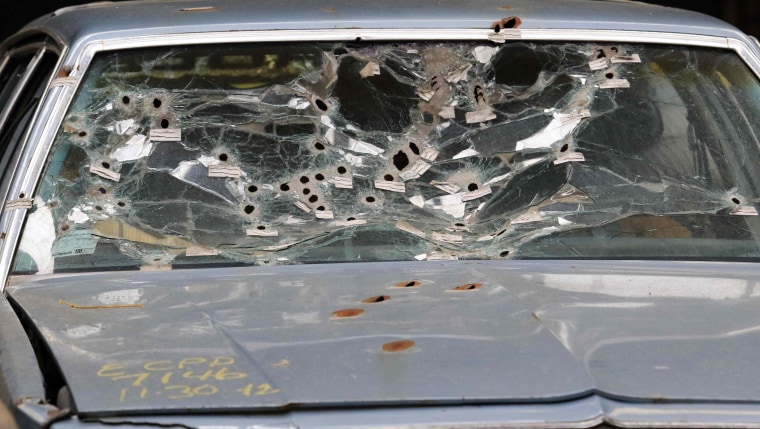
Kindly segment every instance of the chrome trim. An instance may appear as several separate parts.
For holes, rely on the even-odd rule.
[[[23,90],[39,64],[46,50],[44,46],[42,46],[31,59],[27,65],[23,75],[16,84],[16,85],[7,102],[0,113],[0,130],[4,127],[5,123],[18,100]]]
[[[35,165],[31,164],[35,154],[41,152],[36,150],[41,146],[50,147],[61,120],[55,114],[65,111],[70,99],[66,100],[66,107],[57,102],[50,106],[50,100],[56,100],[60,91],[58,87],[51,88],[50,84],[63,64],[65,50],[46,44],[40,51],[39,60],[47,51],[57,55],[57,62],[45,85],[45,89],[30,121],[30,126],[14,149],[14,154],[10,161],[8,172],[12,175],[9,181],[0,183],[0,207],[4,206],[6,198],[10,195],[18,195],[22,193],[30,196],[35,187],[44,162],[44,158]],[[0,212],[0,232],[4,233],[5,237],[0,236],[0,292],[4,291],[13,256],[20,238],[20,232],[23,226],[27,210],[15,210],[7,212]],[[36,141],[45,143],[40,145],[32,145],[33,152],[29,152],[29,141]],[[36,125],[42,122],[44,126]],[[29,176],[30,171],[34,174]]]
[[[10,52],[5,52],[5,53],[0,60],[0,75],[1,75],[5,67],[8,63],[10,59]]]
[[[230,43],[263,42],[392,41],[404,40],[409,41],[439,40],[452,41],[488,41],[493,32],[488,29],[322,29],[318,30],[271,30],[223,31],[196,33],[175,33],[158,35],[114,38],[90,42],[80,48],[74,43],[72,52],[73,58],[67,58],[69,47],[60,58],[58,68],[64,62],[73,66],[69,76],[80,78],[75,86],[49,89],[41,102],[38,112],[51,110],[42,130],[35,129],[30,136],[40,142],[30,150],[24,141],[24,151],[20,158],[18,175],[11,186],[11,193],[33,195],[57,130],[92,59],[99,52],[148,47]],[[733,50],[748,64],[756,76],[760,79],[760,49],[753,49],[740,39],[679,33],[620,30],[530,29],[521,29],[511,33],[503,32],[506,41],[553,41],[606,42],[657,44],[676,44],[684,46],[707,47]],[[4,216],[0,222],[0,231],[6,232],[5,241],[0,244],[0,292],[5,289],[15,249],[19,241],[24,211],[15,211]]]

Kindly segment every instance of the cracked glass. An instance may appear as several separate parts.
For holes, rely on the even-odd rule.
[[[732,51],[676,46],[579,43],[306,43],[170,47],[99,53],[92,61],[58,134],[27,220],[14,270],[17,274],[96,270],[188,268],[237,264],[288,264],[369,261],[540,258],[693,259],[755,260],[760,254],[758,213],[760,94],[757,79]]]

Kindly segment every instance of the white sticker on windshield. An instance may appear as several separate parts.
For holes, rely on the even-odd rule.
[[[637,53],[629,56],[616,56],[611,58],[611,63],[640,63],[641,61],[640,57]]]
[[[352,178],[350,177],[333,177],[333,183],[336,188],[348,189],[352,189],[353,187],[352,182]]]
[[[150,141],[181,141],[181,129],[151,129],[149,135]]]
[[[307,213],[311,212],[311,208],[308,205],[301,201],[296,201],[294,204],[303,211]]]
[[[319,219],[333,219],[334,215],[333,211],[327,210],[319,210],[315,211],[315,217]]]
[[[333,223],[337,226],[352,226],[363,225],[367,223],[367,221],[363,219],[354,219],[352,220],[338,220]]]
[[[386,190],[389,191],[403,193],[405,192],[405,184],[402,182],[389,181],[381,180],[375,180],[374,184],[376,189]]]
[[[463,243],[463,237],[458,235],[448,234],[433,232],[431,236],[432,240],[448,243]]]
[[[460,187],[454,184],[447,182],[434,181],[436,180],[430,182],[430,184],[437,188],[446,192],[449,194],[456,194],[460,189]]]
[[[217,249],[208,247],[198,246],[192,246],[185,249],[185,253],[187,257],[208,256],[216,256],[221,252]]]
[[[600,89],[625,88],[630,88],[630,84],[628,80],[624,79],[608,79],[598,85]]]
[[[120,174],[99,166],[95,166],[91,165],[89,169],[89,172],[97,175],[106,179],[118,182],[120,181]]]
[[[474,200],[490,194],[492,193],[490,186],[485,186],[481,188],[474,191],[469,192],[462,194],[462,201],[464,202]]]
[[[239,178],[241,175],[241,169],[237,166],[217,164],[218,165],[210,165],[208,168],[208,176],[211,177]]]
[[[599,70],[603,69],[607,67],[607,59],[605,58],[599,58],[599,59],[589,62],[589,68],[593,71]]]
[[[480,123],[495,119],[496,117],[495,113],[489,108],[486,108],[474,111],[465,113],[465,119],[467,123]]]
[[[250,229],[246,229],[246,235],[249,236],[273,237],[277,237],[279,235],[277,230],[269,229],[263,229],[263,230],[256,228],[248,228]]]
[[[582,152],[567,152],[561,154],[552,164],[557,165],[569,162],[581,162],[586,160]]]
[[[16,210],[21,209],[28,209],[32,207],[33,203],[33,198],[18,198],[20,199],[10,200],[6,201],[4,208],[4,211]]]
[[[431,167],[428,163],[421,160],[417,160],[413,165],[406,170],[401,173],[400,176],[403,180],[410,180],[415,179],[420,177]]]

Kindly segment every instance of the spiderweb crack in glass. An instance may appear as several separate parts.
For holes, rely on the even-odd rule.
[[[413,259],[423,254],[478,259],[534,257],[757,257],[758,142],[755,127],[760,121],[760,90],[754,77],[732,52],[688,47],[554,43],[434,43],[326,44],[247,44],[146,49],[99,53],[93,60],[56,139],[36,198],[48,207],[56,224],[51,248],[57,271],[235,263],[270,264]],[[26,228],[15,272],[35,272],[41,269],[24,246],[39,233]],[[597,52],[606,52],[604,64],[598,64]]]

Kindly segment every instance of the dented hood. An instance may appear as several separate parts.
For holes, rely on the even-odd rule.
[[[760,332],[756,267],[752,264],[700,263],[510,261],[474,262],[385,263],[207,269],[15,277],[7,291],[32,320],[57,359],[81,415],[100,415],[132,412],[258,410],[286,407],[552,402],[580,398],[595,393],[625,401],[731,401],[754,402],[760,400],[760,373],[755,369]]]

